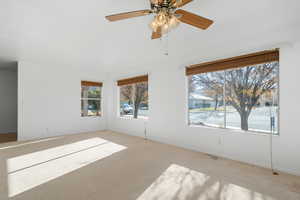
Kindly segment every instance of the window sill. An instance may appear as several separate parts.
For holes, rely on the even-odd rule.
[[[147,117],[141,117],[137,118],[131,117],[127,116],[129,117],[119,116],[118,119],[125,120],[131,120],[144,121],[148,121],[149,118]]]
[[[249,134],[251,135],[266,136],[270,136],[271,134],[266,132],[262,132],[251,130],[246,131],[239,129],[227,128],[219,127],[215,127],[203,125],[192,125],[188,124],[188,127],[191,128],[202,128],[216,130],[221,130],[227,133],[224,134],[232,134],[230,133],[237,134],[241,134],[245,135]],[[278,134],[273,134],[273,136],[278,137],[280,136],[279,132]]]
[[[82,119],[99,119],[103,118],[103,116],[81,116]]]

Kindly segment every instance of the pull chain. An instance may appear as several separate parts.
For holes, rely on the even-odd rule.
[[[164,54],[166,56],[170,55],[169,54],[169,43],[168,45],[169,41],[169,33],[166,33],[166,35],[161,37],[160,40],[162,48],[162,51],[164,51],[163,55]]]
[[[169,54],[169,50],[168,52],[169,48],[168,49],[169,44],[168,46],[169,40],[169,33],[166,33],[166,47],[164,55],[168,56]]]

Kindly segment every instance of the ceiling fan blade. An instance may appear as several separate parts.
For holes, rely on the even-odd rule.
[[[181,7],[193,1],[194,0],[172,0],[174,6],[177,7]]]
[[[176,14],[180,15],[181,16],[177,19],[182,22],[199,28],[204,30],[208,28],[213,22],[212,20],[202,17],[186,11],[184,10],[178,9],[180,10],[176,10],[175,13]]]
[[[110,16],[106,16],[105,18],[110,21],[115,21],[131,18],[135,17],[144,16],[152,13],[152,11],[150,10],[138,10],[140,11],[135,11],[123,13],[111,15]]]
[[[156,31],[157,32],[152,32],[152,36],[151,39],[157,39],[161,37],[162,35],[161,31],[161,27],[158,27]]]

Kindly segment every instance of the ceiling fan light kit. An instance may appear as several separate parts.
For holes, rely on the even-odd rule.
[[[179,24],[179,20],[172,14],[170,15],[169,13],[162,11],[156,15],[153,20],[150,24],[150,26],[153,31],[153,32],[157,32],[159,26],[160,28],[161,26],[161,33],[164,34],[168,32],[172,29],[176,28]]]
[[[153,30],[151,39],[156,39],[161,37],[162,35],[167,33],[179,26],[180,22],[185,23],[204,30],[208,28],[213,22],[212,20],[205,18],[183,10],[177,8],[184,6],[193,0],[150,0],[151,10],[142,10],[106,16],[106,19],[110,21],[115,21],[152,14],[155,15],[153,20],[150,24],[150,28]]]

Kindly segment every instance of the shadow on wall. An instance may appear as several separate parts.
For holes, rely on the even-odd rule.
[[[18,118],[17,113],[18,95],[17,97],[18,89],[18,73],[17,71],[18,67],[17,62],[3,62],[2,63],[0,59],[0,115],[0,143],[3,143],[17,140],[17,122]]]

